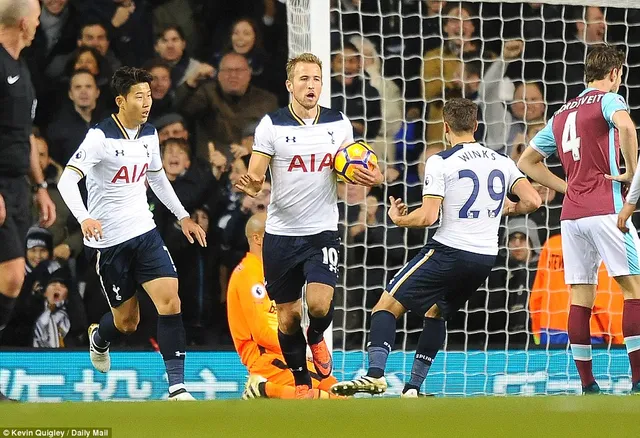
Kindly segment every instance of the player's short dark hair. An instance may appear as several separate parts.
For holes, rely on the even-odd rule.
[[[444,122],[448,124],[453,132],[456,133],[473,132],[477,121],[478,113],[478,106],[471,100],[464,98],[451,98],[444,104],[443,113]]]
[[[84,21],[80,27],[78,31],[77,39],[79,40],[82,39],[85,28],[94,26],[98,26],[102,27],[105,31],[107,40],[110,40],[109,30],[107,26],[106,26],[104,22],[98,19],[89,19],[85,21]]]
[[[152,78],[151,74],[145,70],[140,68],[123,66],[118,69],[113,75],[111,81],[111,88],[115,96],[121,96],[126,97],[128,94],[132,86],[141,83],[146,83],[151,84]]]
[[[589,83],[596,80],[602,80],[614,69],[622,69],[625,59],[625,54],[616,48],[605,44],[599,44],[590,49],[587,55],[585,66],[585,81]]]
[[[71,85],[74,78],[75,77],[81,74],[87,74],[93,78],[96,86],[97,88],[97,81],[95,77],[89,70],[82,68],[80,69],[74,70],[70,75],[69,80],[68,89],[71,90]]]

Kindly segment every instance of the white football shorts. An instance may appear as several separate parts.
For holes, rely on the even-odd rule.
[[[622,233],[617,227],[617,214],[611,214],[561,221],[561,232],[565,279],[566,285],[577,284],[597,284],[598,269],[603,260],[609,276],[613,277],[631,275],[640,275],[640,240],[636,229],[630,220],[626,221],[630,232]]]

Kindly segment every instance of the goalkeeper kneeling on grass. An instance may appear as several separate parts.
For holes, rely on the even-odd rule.
[[[249,376],[243,395],[243,399],[256,398],[270,398],[295,399],[295,384],[292,372],[287,367],[280,348],[277,331],[278,325],[276,307],[269,297],[263,282],[264,278],[262,255],[262,245],[265,229],[266,213],[257,213],[248,220],[245,230],[250,250],[232,273],[227,290],[227,309],[229,325],[234,344],[242,362],[248,368]],[[342,398],[329,393],[328,389],[338,381],[332,376],[323,379],[315,371],[314,364],[308,360],[307,365],[312,378],[311,398]]]

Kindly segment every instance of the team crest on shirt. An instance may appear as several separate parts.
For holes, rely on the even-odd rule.
[[[251,289],[252,294],[255,298],[260,299],[264,298],[266,294],[266,290],[262,284],[255,284]]]
[[[83,162],[86,157],[86,153],[85,151],[81,149],[82,150],[78,150],[74,156],[74,161]]]

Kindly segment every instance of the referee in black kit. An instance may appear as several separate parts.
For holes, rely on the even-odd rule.
[[[10,319],[11,313],[22,286],[25,274],[25,241],[27,230],[31,226],[30,207],[30,196],[34,196],[40,212],[40,225],[50,227],[55,222],[55,207],[47,192],[47,186],[38,163],[38,151],[31,144],[32,123],[35,113],[37,102],[29,71],[24,60],[19,57],[22,49],[31,44],[39,23],[40,5],[38,0],[0,0],[0,333]],[[29,186],[27,175],[31,177],[32,190]],[[7,398],[0,392],[0,401]]]

